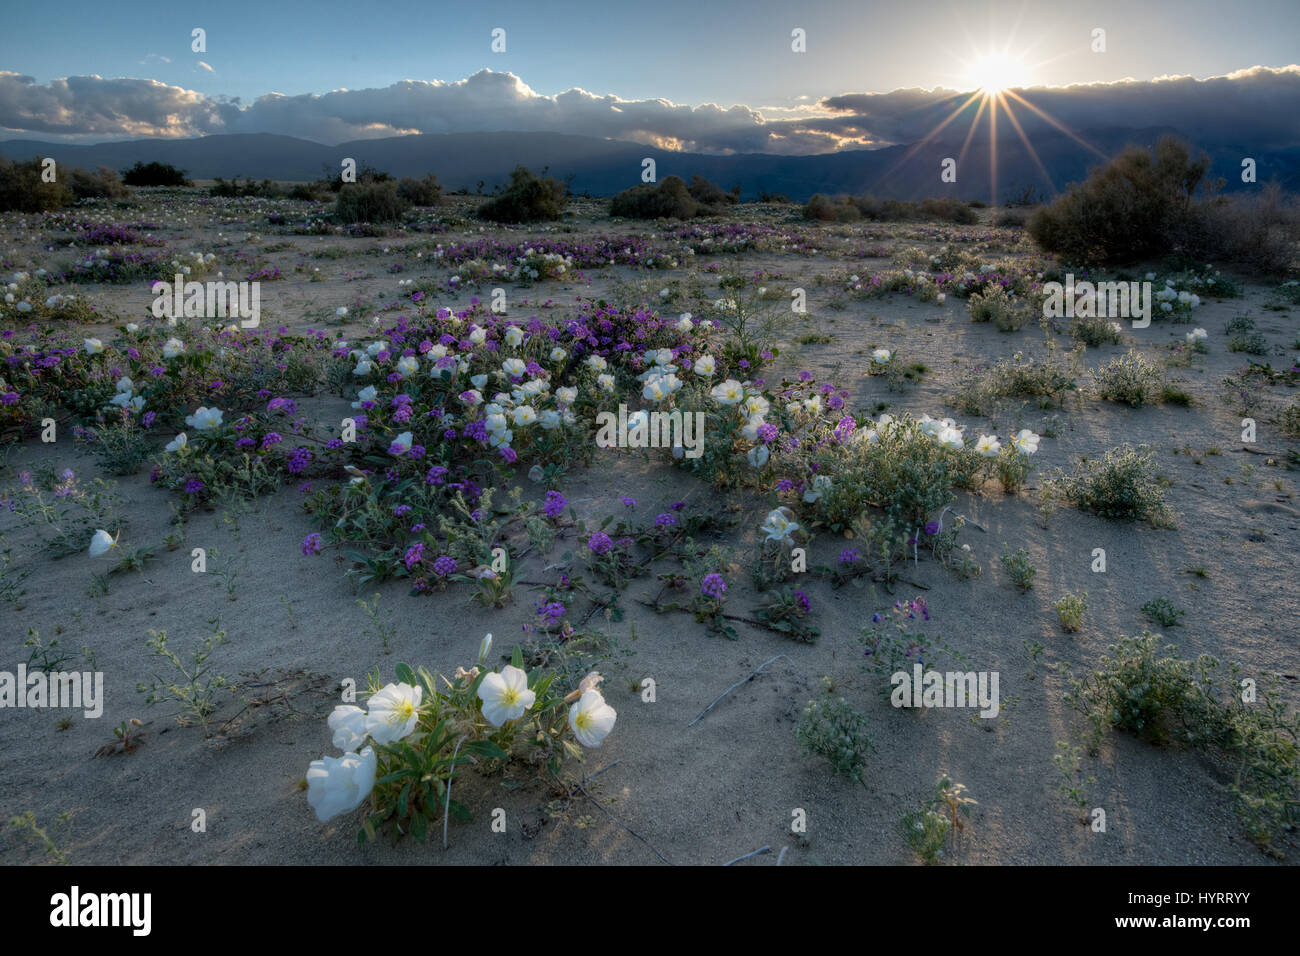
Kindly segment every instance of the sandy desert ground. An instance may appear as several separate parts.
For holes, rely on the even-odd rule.
[[[1260,851],[1233,810],[1231,766],[1115,731],[1082,758],[1087,807],[1105,810],[1104,833],[1081,823],[1053,760],[1059,741],[1077,741],[1085,722],[1066,700],[1065,668],[1087,674],[1120,636],[1159,630],[1186,658],[1209,653],[1256,676],[1280,675],[1283,702],[1296,707],[1300,666],[1297,587],[1297,440],[1272,422],[1295,398],[1296,375],[1246,381],[1258,438],[1242,442],[1241,411],[1223,384],[1251,362],[1294,370],[1300,326],[1271,281],[1242,276],[1239,297],[1204,295],[1187,323],[1156,321],[1082,353],[1078,384],[1057,407],[1006,397],[971,415],[952,404],[964,381],[1014,354],[1045,359],[1048,338],[1035,320],[1014,333],[971,321],[963,297],[857,296],[850,286],[890,269],[905,248],[965,250],[990,262],[1041,260],[1021,230],[981,224],[808,224],[793,206],[745,204],[729,220],[683,226],[610,220],[598,203],[577,201],[560,224],[490,227],[468,218],[473,197],[452,197],[423,221],[437,230],[370,236],[293,234],[323,207],[285,200],[211,200],[200,191],[147,193],[126,208],[103,203],[58,217],[3,216],[3,273],[58,271],[89,252],[69,222],[144,223],[168,255],[212,254],[227,278],[262,273],[262,334],[320,329],[364,347],[411,293],[399,280],[427,283],[437,306],[460,310],[504,286],[510,319],[565,319],[641,285],[647,306],[676,321],[689,281],[714,290],[720,274],[745,274],[781,293],[805,288],[808,313],[789,317],[765,381],[807,372],[847,390],[845,413],[952,417],[974,435],[1030,429],[1042,436],[1026,488],[1007,495],[996,484],[957,493],[952,509],[971,519],[960,537],[983,572],[965,578],[923,552],[904,565],[893,591],[866,578],[838,588],[816,570],[860,542],[809,521],[808,572],[794,576],[821,636],[807,644],[751,623],[761,597],[745,570],[766,516],[777,504],[803,505],[764,487],[711,488],[656,451],[604,450],[563,476],[558,488],[589,527],[606,517],[649,525],[662,512],[714,517],[701,542],[727,548],[727,612],[741,618],[730,641],[683,613],[654,613],[655,574],[633,578],[612,614],[574,597],[568,620],[601,638],[566,667],[600,669],[618,723],[602,746],[567,764],[568,792],[523,770],[457,776],[455,786],[474,822],[451,821],[448,840],[356,843],[361,810],[319,824],[302,789],[308,762],[332,751],[326,721],[344,681],[378,669],[385,683],[403,660],[446,674],[473,662],[484,633],[494,634],[495,654],[538,639],[536,606],[584,544],[569,520],[542,554],[514,527],[514,598],[501,609],[475,604],[468,584],[411,597],[407,580],[355,585],[344,546],[306,557],[301,542],[320,530],[297,487],[193,509],[174,551],[162,544],[187,496],[151,484],[148,461],[133,475],[110,475],[66,421],[52,444],[30,431],[5,448],[0,476],[0,549],[6,549],[0,670],[28,662],[33,630],[85,670],[84,646],[106,678],[101,718],[45,707],[0,712],[0,819],[31,812],[56,849],[74,863],[719,864],[767,846],[750,864],[822,864],[918,864],[899,828],[946,774],[978,801],[944,861],[966,864],[1282,864],[1298,860],[1295,831],[1277,834],[1278,858]],[[882,697],[857,638],[874,613],[923,596],[932,631],[963,652],[971,670],[999,672],[1003,710],[994,720],[947,708],[901,714]],[[1045,512],[1038,493],[1047,479],[1125,443],[1150,447],[1176,521],[1171,529],[1099,517],[1062,502]],[[476,240],[589,242],[611,237],[644,244],[656,266],[620,262],[572,270],[558,280],[447,285],[463,268],[439,261],[436,249]],[[82,490],[99,478],[112,487],[123,540],[156,551],[142,569],[100,578],[114,562],[77,551],[58,557],[23,485],[51,478],[47,502],[68,468]],[[218,692],[209,727],[179,725],[175,705],[147,705],[136,684],[159,670],[146,634],[163,628],[184,654],[217,618],[228,639],[211,661],[234,685]],[[873,746],[861,784],[834,773],[826,760],[802,754],[793,731],[824,675],[866,717]],[[77,281],[48,291],[77,292],[104,320],[62,325],[75,349],[86,336],[112,343],[126,321],[152,327],[150,284]],[[1135,348],[1184,399],[1131,407],[1097,397],[1091,371]],[[350,414],[355,384],[294,396],[309,421],[335,423]],[[13,825],[0,832],[0,859],[17,864],[52,860],[40,839]],[[1268,345],[1264,356],[1229,351],[1226,325],[1247,315]],[[1015,587],[999,560],[1004,545],[1024,549],[1038,574],[1027,592]],[[129,754],[95,755],[129,718],[142,720],[143,742]],[[1077,633],[1063,631],[1052,603],[1086,590],[1088,611]],[[896,363],[924,365],[915,381],[870,374],[872,350],[884,348]],[[1161,596],[1186,613],[1176,627],[1153,626],[1140,608]],[[538,502],[546,489],[518,469],[502,485]],[[28,324],[9,306],[1,319],[10,356]],[[357,602],[377,594],[386,640]],[[1198,326],[1209,333],[1205,354],[1188,352],[1184,336]],[[721,692],[778,657],[690,725]],[[1067,320],[1053,323],[1060,351],[1072,347]],[[207,549],[208,572],[191,571],[194,547]],[[162,457],[171,427],[158,434],[149,461]],[[348,481],[342,473],[311,477],[317,487]],[[1106,550],[1106,572],[1093,572],[1095,548]],[[505,833],[490,827],[496,807],[505,809]],[[806,833],[791,832],[796,809],[806,813]],[[754,229],[743,242],[727,238],[739,224]],[[655,701],[642,700],[645,677],[654,679]],[[204,810],[206,831],[193,831],[194,810]]]

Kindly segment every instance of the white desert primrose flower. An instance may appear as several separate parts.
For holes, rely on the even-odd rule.
[[[607,367],[607,361],[601,356],[593,354],[587,358],[586,363],[592,370],[599,372],[605,371]]]
[[[377,758],[372,747],[366,747],[359,753],[347,753],[337,758],[327,757],[311,762],[306,776],[308,787],[308,802],[322,823],[360,807],[373,790],[377,769]]]
[[[327,722],[330,729],[334,732],[333,743],[335,747],[345,752],[355,751],[366,739],[368,718],[365,710],[354,705],[338,705],[330,715]]]
[[[887,349],[879,348],[872,351],[871,355],[873,364],[883,365],[889,363],[891,356],[891,352]]]
[[[510,377],[522,377],[526,370],[526,363],[522,360],[518,358],[509,358],[502,363],[502,370],[504,374]]]
[[[222,425],[223,413],[220,409],[201,406],[191,415],[185,419],[186,424],[200,431],[215,429]]]
[[[478,659],[480,663],[485,662],[491,651],[493,644],[493,636],[490,632],[485,635],[480,644]]]
[[[519,718],[534,704],[536,697],[535,692],[528,689],[526,671],[507,664],[500,673],[488,673],[479,686],[478,695],[482,702],[482,712],[485,719],[496,728],[509,721]]]
[[[711,397],[720,404],[729,406],[737,404],[744,399],[744,390],[740,382],[733,379],[729,379],[711,389]]]
[[[106,531],[98,528],[92,537],[89,547],[89,553],[92,558],[100,556],[106,553],[111,549],[116,546],[116,540]]]
[[[786,508],[778,508],[769,513],[765,522],[759,530],[765,534],[765,541],[781,543],[793,545],[793,534],[799,530],[799,524],[793,520],[793,514]]]
[[[554,347],[549,354],[550,361],[558,363],[564,361],[567,357],[567,352],[562,347]]]
[[[597,385],[604,391],[611,394],[615,388],[615,380],[613,376],[607,373],[603,373],[597,376]]]
[[[1040,436],[1028,429],[1022,429],[1019,433],[1010,440],[1013,448],[1017,451],[1028,455],[1033,454],[1037,451],[1038,445],[1041,440]]]
[[[811,487],[804,493],[803,498],[806,503],[814,503],[820,499],[832,486],[832,481],[830,477],[825,475],[819,475],[814,477]]]
[[[357,401],[351,402],[351,407],[355,409],[362,409],[362,403],[369,402],[375,402],[377,398],[377,390],[375,386],[368,386],[358,391]]]
[[[747,458],[750,465],[755,468],[761,468],[766,465],[770,457],[770,451],[766,445],[757,445],[749,450],[747,454]]]
[[[1001,445],[996,435],[991,436],[987,435],[981,435],[976,444],[974,449],[977,454],[983,457],[993,457],[997,456],[1001,449]]]
[[[523,343],[523,333],[521,329],[515,326],[510,326],[505,333],[505,342],[510,347],[517,347]]]
[[[185,346],[183,342],[176,338],[169,338],[165,344],[162,353],[164,358],[169,359],[173,358],[181,354],[185,351]]]
[[[104,351],[103,343],[97,338],[83,338],[83,348],[87,354],[98,354]]]
[[[1197,328],[1186,334],[1186,341],[1193,344],[1206,340],[1208,338],[1208,334],[1206,330],[1202,328]]]
[[[585,691],[577,702],[570,707],[569,724],[580,744],[590,748],[598,748],[614,727],[617,715],[615,710],[606,703],[602,695],[594,688]]]
[[[182,432],[177,434],[173,440],[166,445],[164,450],[168,452],[178,452],[186,450],[188,445],[188,439],[186,433]]]
[[[525,427],[534,423],[537,419],[537,414],[534,408],[528,405],[522,405],[514,409],[513,416],[513,424],[517,427]]]
[[[406,431],[395,437],[389,448],[389,453],[395,455],[404,455],[410,451],[414,440],[413,435],[410,431]]]
[[[402,683],[390,683],[370,698],[368,705],[369,711],[367,716],[366,731],[377,744],[387,744],[408,736],[415,728],[418,718],[418,709],[422,699],[423,688]]]
[[[713,356],[709,354],[704,354],[694,363],[693,370],[697,375],[707,378],[715,374],[716,368],[716,363]]]

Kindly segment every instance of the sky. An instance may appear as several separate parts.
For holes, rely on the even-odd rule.
[[[150,135],[187,136],[236,131],[277,131],[325,142],[407,132],[486,128],[550,128],[717,151],[815,152],[893,142],[877,128],[844,133],[846,123],[783,129],[768,124],[825,116],[828,99],[939,88],[970,90],[988,75],[986,56],[993,56],[993,75],[1020,88],[1151,81],[1169,76],[1216,77],[1258,66],[1283,68],[1300,59],[1300,2],[1290,0],[1079,3],[924,0],[876,3],[817,0],[714,0],[469,2],[223,2],[162,6],[70,0],[52,8],[39,4],[9,4],[0,38],[0,137],[92,141]],[[807,52],[792,52],[791,30],[805,31]],[[191,50],[191,30],[206,30],[206,51]],[[505,30],[505,52],[492,52],[492,30]],[[1105,30],[1105,52],[1093,51],[1093,30]]]

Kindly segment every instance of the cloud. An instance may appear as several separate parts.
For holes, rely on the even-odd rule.
[[[207,72],[215,72],[214,68],[206,62],[199,60],[201,61],[197,61],[197,66],[201,68]]]
[[[70,140],[96,140],[145,136],[186,137],[223,132],[238,110],[205,95],[148,79],[106,78],[95,75],[56,79],[46,84],[37,84],[33,77],[0,70],[0,126],[11,131]]]
[[[886,93],[846,93],[784,107],[685,105],[658,98],[630,100],[575,88],[555,95],[540,95],[514,74],[484,70],[456,82],[405,80],[386,87],[288,96],[272,91],[247,104],[145,79],[73,77],[37,84],[32,77],[0,71],[0,126],[12,132],[85,141],[134,136],[187,137],[215,133],[274,132],[326,143],[406,134],[511,130],[559,132],[640,142],[665,148],[714,153],[756,152],[802,154],[915,142],[926,136],[971,95],[950,90],[901,89]],[[1185,76],[1020,90],[1019,95],[1070,129],[1172,127],[1259,149],[1295,144],[1300,135],[1293,118],[1300,113],[1300,65],[1275,69],[1256,67],[1205,80]],[[1052,125],[1012,98],[1012,108],[1028,135]],[[964,138],[976,105],[968,104],[969,115],[954,120],[944,134]],[[999,136],[1016,136],[1011,123],[999,123]]]
[[[1300,65],[1275,69],[1258,66],[1217,77],[1164,76],[1147,82],[1128,79],[1113,82],[1019,89],[1005,100],[1028,136],[1054,126],[1040,112],[1071,130],[1171,127],[1217,140],[1261,149],[1297,145],[1300,135],[1294,117],[1300,114]],[[823,129],[841,128],[847,133],[866,132],[889,143],[912,143],[924,138],[971,96],[949,90],[909,90],[880,94],[852,93],[823,99],[820,105],[834,117],[821,123]],[[965,135],[971,120],[963,115],[944,130],[944,135]],[[1018,137],[1012,124],[1000,123],[999,138]],[[966,107],[972,117],[978,100]]]

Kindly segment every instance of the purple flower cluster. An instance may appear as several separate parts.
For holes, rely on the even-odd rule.
[[[310,533],[302,542],[301,548],[303,556],[311,556],[319,554],[323,548],[322,538],[320,533]]]
[[[587,544],[589,550],[598,555],[605,555],[613,548],[613,540],[605,533],[601,531],[597,531],[591,535]]]
[[[704,577],[701,583],[701,592],[706,596],[719,601],[725,595],[727,588],[724,578],[719,573],[710,573]]]
[[[557,491],[547,491],[545,498],[545,502],[543,508],[543,513],[549,518],[556,519],[562,515],[565,507],[568,503],[561,493]]]

